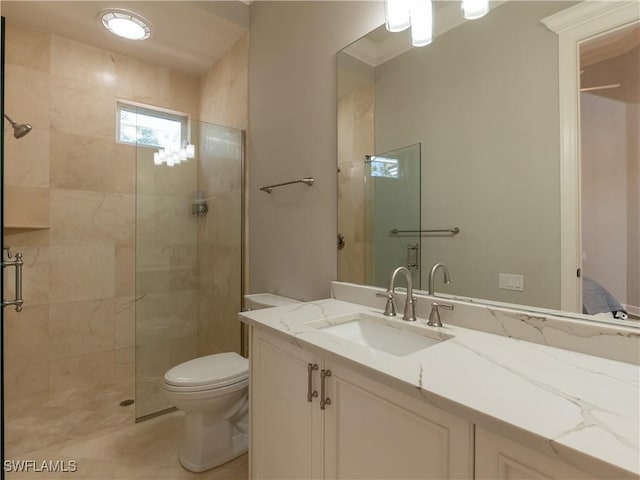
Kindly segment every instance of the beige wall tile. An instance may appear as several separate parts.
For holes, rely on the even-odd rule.
[[[170,104],[171,90],[171,72],[168,68],[154,65],[120,54],[114,54],[116,81],[116,94],[118,98],[168,108],[172,108]]]
[[[115,378],[117,383],[121,384],[125,383],[130,384],[135,377],[135,347],[128,347],[115,350],[114,354]],[[130,391],[133,395],[133,390]]]
[[[118,175],[117,146],[113,139],[98,138],[53,131],[51,135],[51,146],[50,150],[51,160],[51,187],[57,188],[105,192],[116,192],[116,179]]]
[[[14,139],[12,131],[5,135],[4,149],[4,179],[5,185],[22,186],[28,186],[49,188],[49,129],[34,128],[27,136],[20,139]]]
[[[248,34],[244,34],[236,43],[210,70],[201,80],[200,93],[200,120],[207,122],[247,130],[248,124]]]
[[[91,46],[58,36],[51,36],[51,73],[61,78],[65,78],[109,89],[115,88],[115,67],[112,55],[109,51]]]
[[[83,191],[51,189],[51,221],[50,240],[52,246],[89,245],[133,245],[135,236],[135,215],[134,196],[129,194],[113,194]]]
[[[135,346],[135,298],[133,297],[122,297],[116,298],[114,302],[115,308],[115,320],[114,343],[116,349],[121,349]]]
[[[40,187],[18,187],[7,185],[4,191],[4,219],[5,225],[17,227],[26,226],[34,226],[45,227],[49,225],[49,189]]]
[[[198,116],[199,103],[200,99],[199,94],[199,88],[200,78],[181,74],[175,72],[171,72],[170,77],[170,81],[169,98],[172,109],[187,113],[193,116]]]
[[[197,166],[195,161],[189,161],[173,167],[169,167],[165,165],[157,166],[153,164],[153,153],[158,150],[150,148],[142,147],[137,149],[137,192],[139,195],[162,196],[181,196],[185,195],[190,197],[197,184]]]
[[[52,75],[51,82],[51,132],[61,132],[115,141],[115,120],[116,110],[115,93],[78,80],[67,79]]]
[[[22,365],[17,368],[5,368],[4,372],[4,382],[5,408],[9,410],[13,409],[12,404],[23,402],[26,397],[45,395],[49,388],[49,375],[48,364],[44,362],[39,364]]]
[[[43,129],[48,129],[50,120],[51,89],[51,79],[49,74],[41,71],[14,65],[6,65],[4,70],[5,74],[5,113],[18,123],[30,123],[34,128]]]
[[[49,383],[50,391],[55,392],[70,390],[85,389],[114,382],[114,355],[112,351],[97,353],[73,357],[60,360],[51,361],[49,371]]]
[[[4,364],[7,369],[18,369],[26,365],[39,364],[48,360],[50,347],[48,329],[48,318],[49,314],[47,305],[28,305],[23,308],[23,311],[19,313],[12,309],[8,308],[4,310]]]
[[[142,345],[166,341],[197,334],[197,291],[184,291],[182,292],[150,293],[139,299],[136,304],[136,345]]]
[[[17,65],[45,72],[50,72],[50,33],[40,31],[6,22],[5,41],[8,46],[5,50],[5,64]]]
[[[110,246],[96,246],[92,247],[75,246],[71,247],[50,247],[50,269],[49,276],[51,301],[54,303],[114,298],[114,248]]]
[[[136,154],[137,148],[134,146],[117,143],[115,153],[112,159],[112,165],[114,177],[114,192],[127,193],[136,194]]]
[[[135,247],[132,245],[117,245],[115,248],[115,293],[116,297],[125,297],[135,295],[136,278],[135,277]]]
[[[51,360],[57,360],[87,354],[113,350],[114,346],[115,312],[113,299],[98,300],[100,301],[55,303],[50,305],[49,312],[49,323],[48,328],[51,341]]]

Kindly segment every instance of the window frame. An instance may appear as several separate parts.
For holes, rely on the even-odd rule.
[[[164,146],[141,143],[137,141],[131,142],[121,140],[121,111],[126,111],[151,117],[179,122],[181,126],[180,138],[181,146],[190,143],[190,116],[185,113],[162,108],[151,105],[127,101],[118,99],[116,103],[116,143],[135,146],[155,149],[164,148]]]

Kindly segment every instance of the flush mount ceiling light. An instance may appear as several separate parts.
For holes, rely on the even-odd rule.
[[[148,22],[142,17],[126,10],[118,9],[111,9],[101,12],[99,16],[104,27],[112,33],[120,37],[132,40],[143,40],[149,38],[151,34],[151,30]]]

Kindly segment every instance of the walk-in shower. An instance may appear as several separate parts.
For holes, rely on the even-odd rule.
[[[18,139],[23,137],[27,135],[32,129],[31,124],[27,123],[19,124],[11,119],[7,114],[4,114],[4,117],[9,121],[12,126],[14,130],[14,137]]]
[[[154,148],[137,146],[135,274],[135,384],[136,416],[139,420],[172,407],[161,387],[165,372],[178,364],[196,357],[223,352],[240,351],[240,325],[236,317],[241,308],[242,290],[242,222],[243,132],[235,129],[192,120],[190,127],[190,140],[195,146],[194,158],[173,166],[154,164]]]

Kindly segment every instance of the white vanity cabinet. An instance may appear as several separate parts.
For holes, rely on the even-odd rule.
[[[568,479],[577,480],[592,480],[596,478],[568,464],[549,457],[539,452],[482,428],[476,425],[475,440],[476,456],[475,463],[475,478],[485,480],[549,480],[553,479],[562,480]]]
[[[399,393],[390,387],[353,371],[340,362],[325,359],[279,339],[259,329],[252,328],[250,363],[251,438],[250,453],[250,477],[256,479],[305,479],[309,478],[352,479],[370,479],[419,478],[424,479],[469,478],[473,477],[473,426],[468,422],[434,407],[424,401]],[[321,374],[331,372],[324,380],[324,399],[322,393]],[[318,367],[310,372],[311,383],[309,388],[309,365]],[[327,399],[331,402],[321,409],[320,402]],[[308,401],[308,392],[319,392]]]

